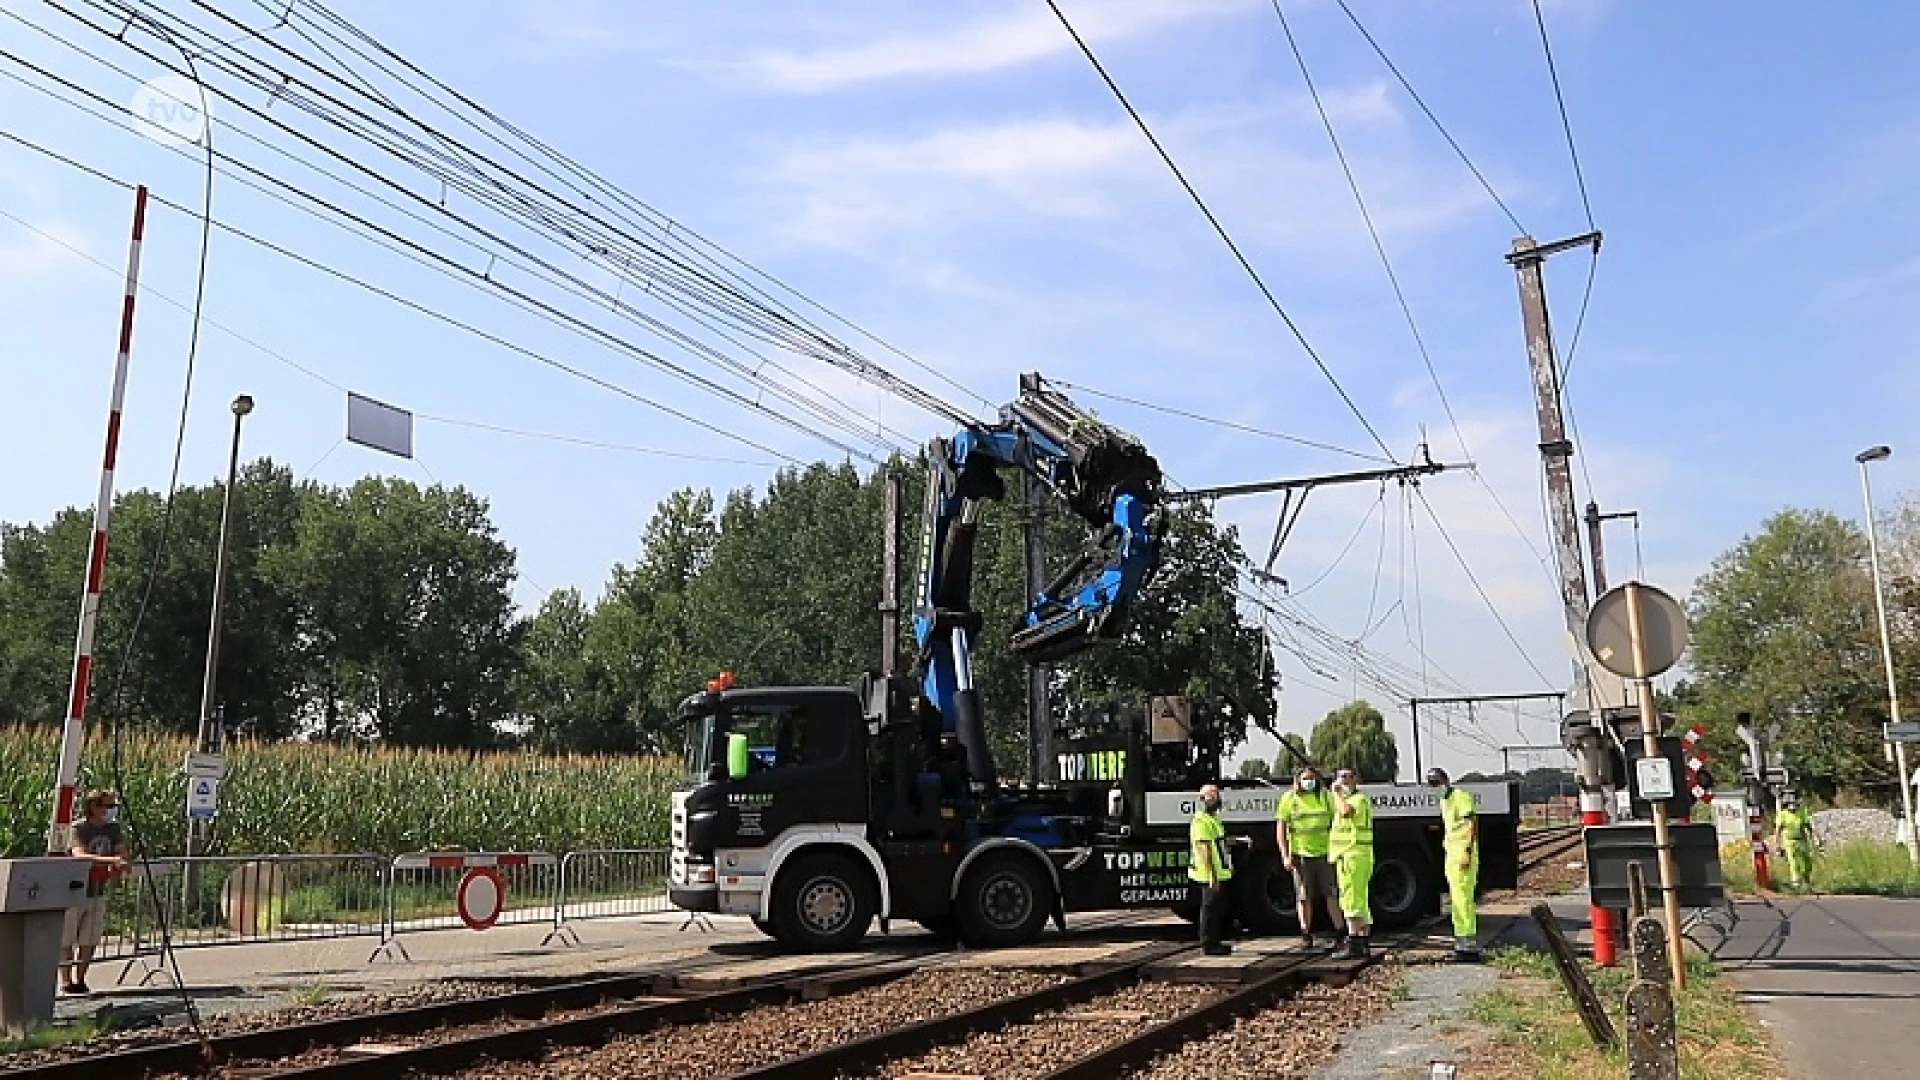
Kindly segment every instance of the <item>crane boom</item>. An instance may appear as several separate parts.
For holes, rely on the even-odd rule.
[[[1065,658],[1121,633],[1130,604],[1156,568],[1164,525],[1162,473],[1156,460],[1135,437],[1095,418],[1033,374],[1022,375],[1020,397],[1002,409],[996,424],[965,427],[952,437],[933,440],[921,556],[921,593],[914,624],[923,697],[940,716],[943,730],[958,736],[974,780],[992,787],[994,771],[973,679],[971,652],[983,620],[972,601],[974,551],[981,502],[1006,494],[1001,469],[1012,467],[1035,477],[1089,527],[1088,544],[1030,603],[1010,641],[1014,653],[1033,665]]]

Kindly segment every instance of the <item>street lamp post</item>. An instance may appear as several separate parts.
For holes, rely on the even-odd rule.
[[[198,713],[198,731],[195,749],[201,753],[217,752],[215,706],[216,677],[224,607],[228,559],[240,448],[242,420],[253,410],[252,397],[243,394],[236,397],[231,404],[233,423],[228,476],[223,498],[220,532],[217,543],[213,594],[202,688]],[[190,817],[186,851],[190,857],[202,854],[207,843],[209,823],[205,817]]]
[[[1860,452],[1856,457],[1860,470],[1866,514],[1877,616],[1889,701],[1889,714],[1891,723],[1899,723],[1901,718],[1877,543],[1877,528],[1867,465],[1891,457],[1891,447],[1878,445]],[[1907,783],[1909,776],[1904,742],[1894,742],[1897,779],[1908,829],[1908,848],[1910,859],[1920,866],[1920,832],[1916,831],[1912,790]]]

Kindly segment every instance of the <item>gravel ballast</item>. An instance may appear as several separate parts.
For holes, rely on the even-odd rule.
[[[1854,840],[1868,840],[1889,843],[1896,842],[1897,822],[1892,813],[1877,809],[1832,809],[1815,812],[1812,816],[1813,827],[1821,845],[1829,849]]]
[[[1236,1021],[1234,1025],[1162,1058],[1151,1068],[1136,1075],[1147,1080],[1229,1080],[1304,1077],[1339,1052],[1342,1034],[1368,1023],[1387,1012],[1406,969],[1399,965],[1374,965],[1346,988],[1313,983],[1276,1005]]]
[[[1043,1014],[1032,1021],[980,1034],[960,1044],[936,1048],[914,1059],[894,1063],[879,1075],[895,1079],[919,1073],[986,1076],[999,1080],[1022,1080],[1038,1077],[1221,997],[1224,991],[1213,986],[1145,982],[1060,1011]]]
[[[542,1077],[581,1078],[623,1077],[627,1080],[684,1080],[688,1077],[722,1076],[1066,982],[1069,976],[1035,972],[988,969],[939,969],[921,971],[891,983],[824,1000],[765,1008],[708,1023],[666,1028],[616,1040],[600,1048],[560,1049],[537,1061],[495,1063],[465,1071],[462,1076],[522,1080]]]

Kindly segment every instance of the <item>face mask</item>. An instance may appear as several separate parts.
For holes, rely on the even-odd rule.
[[[1220,800],[1208,798],[1202,801],[1203,807],[1210,813],[1218,811],[1221,805]]]
[[[120,815],[120,810],[118,806],[106,808],[105,815],[105,820],[110,823],[114,823],[118,822]]]
[[[1304,791],[1312,792],[1316,790],[1318,786],[1318,779],[1307,778],[1300,781],[1300,788]]]

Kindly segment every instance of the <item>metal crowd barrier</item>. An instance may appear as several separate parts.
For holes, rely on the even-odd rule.
[[[166,944],[175,948],[384,935],[389,896],[387,862],[374,854],[174,857],[139,861],[108,892],[107,932],[95,954],[95,962],[126,961],[118,981],[124,983],[138,966],[142,985],[165,974],[157,959]]]
[[[557,856],[543,852],[421,852],[397,856],[389,865],[383,940],[368,958],[412,960],[400,938],[407,933],[470,927],[473,912],[462,913],[458,896],[462,881],[473,871],[486,871],[498,879],[498,911],[484,920],[486,925],[521,924],[550,920],[558,904],[560,873]]]
[[[669,850],[664,848],[583,850],[569,853],[561,859],[552,930],[543,941],[543,945],[556,941],[577,946],[580,938],[569,923],[578,920],[639,915],[673,910],[667,896]]]

